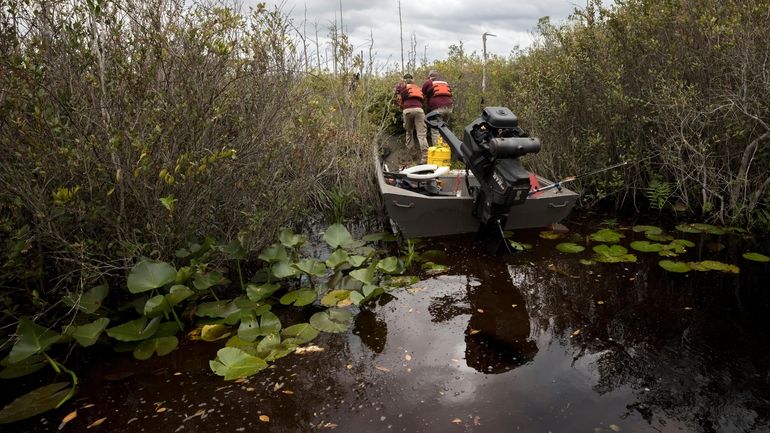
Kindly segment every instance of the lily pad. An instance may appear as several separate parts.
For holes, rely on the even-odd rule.
[[[4,368],[0,372],[0,379],[12,379],[22,377],[40,370],[49,364],[47,360],[41,355],[34,355],[20,362],[12,364],[8,362],[8,358],[3,359],[0,363]]]
[[[509,243],[510,247],[517,251],[524,251],[532,249],[532,245],[527,243],[523,243],[511,240]]]
[[[297,345],[290,342],[282,341],[280,335],[276,334],[272,334],[264,337],[257,345],[257,353],[267,361],[274,361],[287,355],[293,352]]]
[[[696,234],[697,233],[701,233],[703,232],[699,228],[695,228],[693,224],[680,224],[675,227],[677,231],[680,231],[686,233]]]
[[[133,320],[106,330],[107,334],[111,337],[124,342],[140,341],[151,337],[157,332],[160,322],[160,318],[158,317],[154,318],[148,322],[148,317],[140,317],[139,319]]]
[[[142,261],[132,268],[127,279],[127,284],[128,288],[131,293],[140,293],[158,288],[175,281],[177,274],[177,270],[168,263],[162,262]]]
[[[99,337],[110,321],[108,318],[99,318],[93,322],[83,325],[72,327],[70,334],[80,345],[87,347],[95,344]]]
[[[406,276],[392,276],[384,279],[382,283],[388,286],[393,287],[405,287],[419,282],[419,277],[412,275]]]
[[[569,242],[565,243],[560,243],[556,245],[556,249],[561,252],[566,253],[577,253],[581,252],[585,250],[584,246]]]
[[[637,225],[632,227],[633,232],[643,232],[647,234],[659,235],[663,233],[662,229],[658,227],[649,225]]]
[[[759,262],[768,262],[770,261],[770,257],[767,256],[763,254],[754,252],[747,252],[742,255],[742,257],[748,260]]]
[[[376,268],[381,271],[385,273],[392,274],[399,274],[404,272],[405,268],[402,262],[396,257],[391,256],[379,261],[377,264]]]
[[[368,258],[367,256],[359,255],[354,255],[349,257],[349,263],[354,267],[358,267],[362,265]]]
[[[584,259],[580,259],[579,262],[584,265],[588,266],[593,265],[597,264],[596,263],[594,260]]]
[[[261,301],[268,298],[281,287],[279,284],[259,284],[249,283],[246,287],[246,292],[249,299],[256,302]]]
[[[308,305],[314,302],[317,298],[317,294],[315,290],[307,289],[301,289],[288,292],[280,298],[280,303],[284,305],[288,305],[303,306]]]
[[[305,259],[293,264],[296,268],[306,274],[319,277],[324,275],[326,268],[325,264],[315,259]]]
[[[332,290],[322,297],[321,304],[328,307],[332,307],[337,306],[339,302],[349,299],[351,291],[345,290]]]
[[[668,234],[663,234],[665,233],[658,234],[646,232],[645,237],[650,240],[657,242],[668,242],[674,240],[674,237]]]
[[[543,239],[552,240],[558,239],[562,237],[562,234],[552,231],[543,231],[539,233],[539,237]]]
[[[612,229],[602,229],[590,235],[591,239],[597,242],[612,243],[616,243],[626,236]]]
[[[73,390],[72,385],[67,382],[57,382],[36,389],[16,399],[4,407],[0,412],[0,424],[7,424],[35,416],[55,408],[67,398]]]
[[[282,245],[289,248],[296,248],[300,246],[306,242],[307,238],[303,235],[293,233],[290,229],[282,229],[279,235],[279,239]]]
[[[644,252],[658,252],[663,250],[664,246],[658,243],[651,243],[647,241],[635,241],[630,244],[631,248],[637,251]]]
[[[445,272],[449,269],[446,265],[439,264],[432,262],[426,262],[421,265],[421,269],[425,270],[430,274],[436,274]]]
[[[338,248],[344,245],[349,244],[354,240],[348,230],[341,224],[333,224],[326,229],[323,236],[324,240],[334,249]]]
[[[226,300],[200,303],[195,311],[196,316],[201,317],[226,318],[235,313],[241,311],[234,301]]]
[[[246,341],[254,341],[257,337],[277,333],[280,331],[282,325],[278,317],[273,312],[265,312],[259,316],[253,315],[242,317],[240,325],[238,329],[238,337]]]
[[[258,257],[260,259],[271,264],[276,262],[287,261],[289,260],[288,254],[284,246],[280,244],[272,244],[263,250]]]
[[[201,339],[208,342],[211,342],[229,337],[232,333],[232,328],[229,327],[222,324],[211,324],[209,325],[203,325],[201,329]]]
[[[34,355],[40,354],[46,351],[49,347],[60,339],[61,335],[52,330],[36,324],[26,317],[22,317],[19,321],[16,333],[18,339],[12,348],[8,357],[8,361],[13,364],[24,360]]]
[[[717,261],[711,260],[705,260],[700,262],[701,265],[707,269],[725,272],[739,274],[740,270],[737,266]]]
[[[680,245],[687,248],[692,248],[696,246],[697,245],[693,242],[689,240],[683,239],[675,239],[670,242],[670,244],[675,245]]]
[[[628,253],[628,250],[624,247],[620,245],[611,245],[601,244],[593,247],[593,251],[600,255],[612,257],[619,257]]]
[[[680,273],[684,273],[689,272],[692,268],[685,262],[666,260],[662,260],[657,264],[662,268],[670,272]]]
[[[376,276],[375,268],[371,265],[364,269],[357,269],[350,272],[349,276],[365,284],[374,284]]]
[[[222,273],[215,271],[203,273],[196,273],[194,278],[193,285],[197,290],[206,290],[214,286],[221,285],[225,285],[229,283],[229,281]]]
[[[262,359],[247,353],[241,349],[234,347],[224,347],[218,351],[216,359],[209,362],[211,370],[218,375],[223,376],[225,380],[232,380],[253,375],[266,368],[269,365]]]
[[[385,289],[372,285],[367,285],[363,287],[361,292],[355,291],[350,293],[350,298],[352,302],[356,305],[361,305],[366,303],[380,296],[385,293]]]
[[[151,318],[160,316],[167,312],[170,308],[165,296],[163,295],[157,295],[147,300],[144,307],[143,312],[144,315]]]
[[[299,323],[286,328],[281,331],[281,335],[284,339],[284,342],[289,342],[298,345],[306,343],[318,337],[319,331],[308,323]]]
[[[142,342],[134,349],[133,354],[134,357],[139,360],[148,360],[155,352],[159,356],[164,356],[172,352],[178,345],[178,340],[176,336],[168,336],[164,337],[158,337],[149,339]]]
[[[326,259],[325,263],[328,268],[335,269],[345,264],[349,264],[349,256],[347,252],[343,249],[337,249]]]
[[[76,306],[81,311],[91,314],[95,313],[101,306],[103,301],[107,295],[109,290],[107,284],[103,284],[90,289],[78,297],[76,294],[69,294],[61,300],[68,306]]]
[[[658,254],[659,256],[664,257],[670,257],[670,258],[679,256],[677,252],[670,249],[664,249],[658,252]]]
[[[310,324],[319,331],[333,333],[339,333],[344,332],[349,329],[353,322],[353,315],[349,311],[333,308],[328,309],[328,310],[316,313],[310,318]]]
[[[299,272],[290,262],[286,261],[280,261],[273,264],[271,268],[271,272],[276,278],[280,279],[297,276]]]

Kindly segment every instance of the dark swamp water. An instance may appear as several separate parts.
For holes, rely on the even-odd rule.
[[[69,365],[80,373],[82,385],[76,398],[58,410],[30,420],[3,427],[2,432],[56,432],[63,417],[77,408],[78,416],[60,431],[159,432],[506,432],[770,432],[770,297],[768,290],[769,265],[742,260],[747,242],[735,236],[685,235],[697,244],[685,256],[687,260],[715,259],[741,266],[740,275],[712,272],[668,273],[659,267],[657,254],[637,253],[639,262],[588,266],[578,263],[590,253],[564,254],[553,249],[558,241],[540,239],[537,231],[516,232],[515,240],[534,244],[533,250],[502,257],[487,256],[470,236],[425,240],[420,249],[445,249],[448,272],[437,276],[423,275],[419,283],[382,297],[377,305],[358,313],[353,330],[342,334],[321,334],[313,343],[325,350],[282,358],[272,367],[242,382],[226,382],[211,372],[208,363],[224,343],[185,342],[170,355],[139,363],[128,354],[92,353],[78,365]],[[720,253],[708,252],[715,240],[727,246]],[[571,223],[567,226],[582,234],[595,229]],[[625,245],[639,234],[626,231]],[[99,426],[88,428],[94,421],[107,417]]]

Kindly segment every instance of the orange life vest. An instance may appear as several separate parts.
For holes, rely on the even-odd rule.
[[[425,99],[422,91],[420,87],[414,84],[407,84],[406,87],[406,92],[408,93],[408,97],[411,98],[416,98],[421,100]]]
[[[451,90],[447,82],[443,81],[433,81],[433,91],[432,96],[447,96],[451,97],[452,95]]]

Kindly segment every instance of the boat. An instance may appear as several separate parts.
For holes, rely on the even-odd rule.
[[[526,137],[494,138],[482,147],[472,137],[480,121],[466,127],[465,144],[454,137],[449,129],[429,114],[426,121],[433,127],[437,127],[444,138],[454,149],[469,169],[450,170],[446,167],[422,165],[394,172],[376,155],[375,163],[378,182],[383,201],[392,224],[406,238],[434,237],[479,232],[481,227],[491,222],[495,223],[494,231],[547,227],[562,220],[569,215],[577,200],[578,194],[556,182],[523,170],[518,160],[519,156],[540,151],[539,140]],[[507,130],[516,125],[515,116],[507,109],[499,107],[487,107],[479,120],[483,123],[482,129],[503,125]],[[479,182],[477,175],[486,181],[486,185]],[[502,163],[512,164],[509,168],[501,167]],[[467,163],[484,159],[489,160],[479,163]]]

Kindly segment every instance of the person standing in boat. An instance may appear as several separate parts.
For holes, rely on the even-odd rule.
[[[428,112],[438,111],[444,121],[448,125],[453,105],[451,88],[447,82],[434,70],[429,72],[426,80],[423,84],[421,89],[427,100]],[[431,144],[437,145],[439,134],[438,130],[431,129]]]
[[[406,141],[405,145],[408,151],[412,151],[415,147],[415,139],[419,143],[420,161],[422,163],[426,162],[428,148],[427,135],[423,105],[424,95],[420,87],[414,83],[412,75],[407,73],[403,76],[403,80],[397,85],[395,91],[398,96],[400,105],[403,112],[403,124],[406,131]]]

